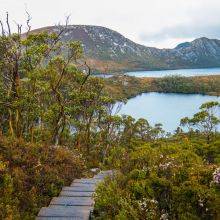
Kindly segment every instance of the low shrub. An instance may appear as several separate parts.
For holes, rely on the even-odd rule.
[[[73,179],[81,176],[85,169],[84,161],[80,154],[76,151],[70,150],[66,148],[49,146],[46,145],[26,143],[20,140],[13,140],[2,138],[0,141],[0,213],[0,219],[34,219],[40,208],[47,205],[51,199],[51,197],[58,195],[61,188],[64,184],[69,184]]]

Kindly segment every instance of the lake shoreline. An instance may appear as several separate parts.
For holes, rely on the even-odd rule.
[[[204,103],[212,101],[216,101],[220,102],[220,97],[212,96],[197,94],[188,94],[166,93],[150,92],[148,93],[143,93],[127,100],[127,102],[122,105],[120,111],[117,113],[120,115],[129,115],[136,119],[143,118],[147,120],[153,126],[154,124],[161,123],[165,131],[173,134],[180,124],[180,120],[185,117],[192,117],[195,113],[199,111],[199,107]],[[218,131],[220,128],[218,126]]]
[[[124,76],[122,75],[141,77],[139,78],[146,77],[162,77],[171,75],[175,75],[188,76],[188,77],[193,76],[200,76],[215,75],[219,75],[220,73],[220,67],[205,67],[203,68],[195,68],[171,69],[158,69],[144,70],[140,69],[134,70],[121,71],[105,73],[96,73],[98,72],[93,73],[93,76],[101,76],[105,78],[105,77],[120,76]]]
[[[134,97],[143,93],[155,92],[162,93],[190,94],[197,94],[213,96],[220,96],[220,75],[198,76],[189,77],[177,76],[171,76],[156,78],[158,77],[146,77],[140,78],[129,76],[122,75],[124,76],[114,76],[110,78],[105,78],[104,81],[105,87],[105,91],[109,94],[114,98],[118,100],[129,99]]]

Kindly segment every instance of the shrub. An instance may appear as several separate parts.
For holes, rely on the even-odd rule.
[[[0,198],[0,219],[34,219],[34,217],[42,206],[46,206],[52,197],[57,195],[64,184],[69,184],[75,178],[80,177],[85,169],[84,161],[78,152],[69,150],[69,149],[61,147],[56,147],[38,144],[26,143],[20,140],[12,140],[4,138],[0,140]]]

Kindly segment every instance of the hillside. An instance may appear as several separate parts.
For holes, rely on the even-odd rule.
[[[220,67],[220,40],[204,38],[200,38],[190,42],[186,42],[179,45],[173,49],[159,49],[151,47],[147,47],[136,43],[124,37],[124,36],[117,32],[104,27],[97,26],[77,25],[70,25],[62,37],[62,41],[78,40],[81,41],[87,61],[94,70],[101,72],[130,71],[135,70],[152,70],[186,68]],[[58,31],[57,27],[52,26],[34,30],[33,32],[47,31],[52,32]]]

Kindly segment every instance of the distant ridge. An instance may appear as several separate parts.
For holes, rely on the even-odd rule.
[[[181,43],[173,49],[159,49],[138,44],[128,39],[119,33],[110,29],[101,26],[81,25],[69,25],[68,29],[62,37],[62,41],[78,40],[82,42],[86,60],[95,71],[100,72],[114,72],[123,71],[146,70],[159,70],[168,69],[191,68],[197,68],[220,67],[220,40],[214,39],[210,39],[203,37],[190,42]],[[52,26],[34,30],[31,32],[35,33],[43,31],[56,32],[58,27]]]

